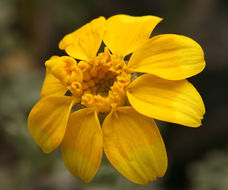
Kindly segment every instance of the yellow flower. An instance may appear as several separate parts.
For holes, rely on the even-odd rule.
[[[135,183],[144,184],[163,176],[167,168],[167,161],[166,150],[162,138],[156,125],[152,118],[192,127],[199,127],[205,111],[203,102],[198,92],[186,79],[201,72],[205,66],[204,55],[200,45],[191,39],[181,35],[169,34],[160,35],[150,38],[151,33],[154,28],[162,19],[154,16],[135,17],[126,15],[115,15],[106,20],[103,16],[93,20],[84,26],[63,38],[59,45],[70,56],[54,56],[45,63],[46,69],[46,77],[42,88],[40,101],[31,110],[28,120],[29,131],[42,150],[48,154],[60,145],[63,159],[66,166],[73,175],[88,183],[93,179],[99,167],[102,158],[103,150],[111,164],[125,177]],[[104,52],[97,54],[103,40],[105,45]],[[132,53],[129,62],[124,58]],[[106,118],[101,122],[102,118]]]

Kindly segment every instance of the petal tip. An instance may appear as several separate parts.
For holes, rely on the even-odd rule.
[[[42,146],[40,146],[41,150],[45,153],[48,154],[55,150],[57,147],[53,149],[53,148]]]

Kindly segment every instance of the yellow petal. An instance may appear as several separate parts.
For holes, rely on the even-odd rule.
[[[99,121],[96,112],[88,108],[86,108],[75,112],[70,116],[67,128],[66,134],[61,145],[62,156],[66,166],[72,174],[76,177],[80,177],[84,182],[89,183],[94,177],[99,167],[102,158],[103,148],[103,140],[102,133]]]
[[[107,29],[104,36],[104,42],[111,51],[115,54],[123,57],[131,53],[139,46],[149,39],[151,33],[155,27],[162,19],[158,17],[154,16],[145,16],[137,17],[126,15],[117,15],[110,17],[107,21]]]
[[[43,98],[43,97],[52,95],[63,96],[67,91],[66,87],[64,87],[62,83],[61,83],[59,79],[58,79],[52,74],[51,73],[51,72],[46,69],[46,74],[44,82],[42,88],[40,97]]]
[[[147,116],[157,119],[169,122],[176,123],[184,125],[191,127],[197,127],[201,125],[201,120],[205,112],[204,104],[199,94],[195,88],[186,80],[174,81],[162,79],[153,75],[149,74],[144,74],[138,78],[130,84],[127,90],[127,94],[130,104],[140,113]]]
[[[61,96],[48,96],[46,97],[41,99],[32,109],[29,115],[28,120],[28,127],[31,134],[36,142],[46,154],[52,151],[58,147],[62,140],[64,136],[68,119],[72,105],[72,99],[71,97]]]
[[[167,160],[166,151],[163,140],[155,123],[153,119],[144,116],[138,113],[131,107],[119,107],[108,115],[103,124],[104,148],[105,153],[108,159],[117,170],[124,176],[128,179],[136,183],[141,184],[147,184],[149,181],[154,180],[158,177],[162,177],[165,173],[167,168]]]
[[[128,69],[132,72],[140,72],[153,74],[165,79],[174,80],[178,80],[187,78],[197,74],[203,70],[205,66],[204,55],[203,51],[199,44],[193,40],[187,37],[179,35],[171,34],[165,34],[153,37],[140,47],[135,50],[130,59],[128,65]]]
[[[105,28],[106,21],[104,17],[100,17],[98,18],[93,20],[89,23],[80,28],[72,33],[71,33],[67,35],[61,40],[59,44],[59,48],[66,51],[68,55],[69,55],[77,59],[83,60],[87,60],[96,56],[96,54],[100,46]]]

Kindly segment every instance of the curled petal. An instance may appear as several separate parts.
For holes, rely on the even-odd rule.
[[[63,85],[67,86],[73,83],[74,82],[81,82],[83,78],[83,74],[80,68],[79,68],[75,59],[71,57],[67,56],[63,56],[54,59],[50,59],[45,62],[45,65],[50,72],[58,79],[60,80]]]

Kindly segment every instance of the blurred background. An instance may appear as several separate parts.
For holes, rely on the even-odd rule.
[[[228,190],[228,91],[227,87],[228,81],[228,36],[228,0],[157,0],[64,0],[0,0],[0,190],[7,190],[123,190],[133,189],[140,190],[148,189],[159,190]],[[160,129],[166,145],[169,161],[169,165],[166,175],[162,178],[145,186],[136,185],[123,178],[104,158],[101,166],[95,178],[91,184],[85,184],[80,180],[71,176],[64,166],[59,149],[48,155],[41,152],[40,148],[34,142],[27,129],[27,117],[31,108],[39,99],[39,95],[45,72],[44,61],[53,55],[64,55],[64,52],[58,49],[58,43],[62,37],[95,18],[101,15],[108,17],[120,13],[138,16],[147,15],[156,15],[165,19],[154,30],[153,35],[165,33],[175,33],[190,37],[197,41],[204,48],[207,65],[204,71],[190,80],[202,95],[206,106],[206,113],[202,127],[195,129],[167,123],[160,123]]]

